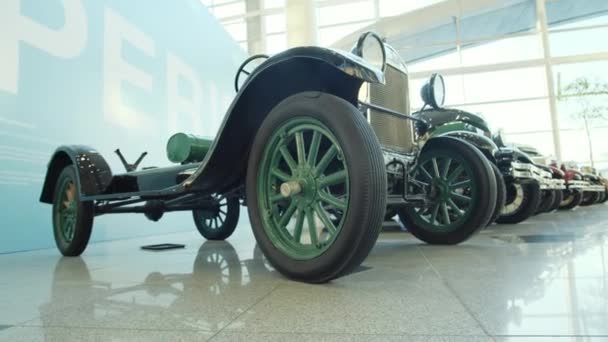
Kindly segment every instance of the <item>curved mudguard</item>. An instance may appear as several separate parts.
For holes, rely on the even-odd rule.
[[[460,139],[468,142],[476,147],[492,162],[496,162],[496,153],[498,150],[498,148],[494,142],[489,138],[480,134],[474,132],[466,131],[450,131],[442,134],[436,135],[436,137],[451,137]]]
[[[291,49],[270,58],[262,64],[249,76],[229,108],[217,136],[206,157],[197,171],[182,184],[184,188],[211,193],[227,191],[243,183],[250,149],[256,133],[265,118],[276,105],[292,95],[307,92],[306,96],[314,96],[313,92],[321,92],[335,95],[357,106],[358,92],[363,82],[384,83],[384,74],[358,57],[350,54],[317,47],[304,47]]]
[[[429,109],[411,114],[426,121],[429,126],[429,130],[434,130],[445,124],[453,122],[461,122],[469,124],[483,131],[489,136],[491,133],[488,125],[486,121],[478,115],[458,109],[446,108],[442,108],[438,109]]]
[[[90,147],[81,145],[72,145],[68,146],[62,146],[57,149],[53,155],[48,165],[47,172],[43,186],[40,201],[46,203],[52,203],[53,199],[53,194],[58,176],[65,166],[73,164],[77,172],[76,186],[82,196],[90,196],[100,194],[106,189],[111,182],[112,178],[112,173],[110,167],[102,156],[94,149]]]

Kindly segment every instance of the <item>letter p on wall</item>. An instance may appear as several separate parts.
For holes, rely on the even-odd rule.
[[[46,52],[52,56],[67,59],[79,56],[86,46],[88,34],[87,16],[81,0],[61,0],[65,19],[62,27],[58,29],[52,29],[32,19],[21,14],[21,0],[1,0],[0,21],[0,54],[1,58],[0,67],[0,90],[16,94],[19,88],[20,46],[21,42]]]

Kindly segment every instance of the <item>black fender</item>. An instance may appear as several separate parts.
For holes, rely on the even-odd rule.
[[[466,131],[451,131],[439,135],[436,137],[451,137],[467,141],[468,142],[478,148],[488,159],[494,163],[497,161],[495,156],[498,150],[497,145],[489,138],[483,135],[474,132]]]
[[[465,140],[450,136],[437,136],[431,138],[425,142],[420,151],[420,154],[422,154],[429,148],[433,146],[439,145],[439,146],[443,145],[456,144],[464,144],[468,146],[473,149],[477,149],[478,148]]]
[[[94,149],[90,147],[81,145],[60,146],[55,152],[48,163],[47,171],[40,198],[41,203],[53,203],[53,196],[58,176],[65,166],[70,165],[74,165],[76,170],[76,186],[79,191],[81,197],[101,194],[105,190],[112,180],[112,173],[110,167],[103,157]]]
[[[327,93],[340,97],[357,107],[359,90],[363,82],[384,83],[384,73],[368,65],[356,56],[334,50],[315,47],[303,47],[289,50],[270,58],[260,65],[247,79],[229,108],[220,128],[219,132],[208,153],[198,170],[181,185],[190,191],[213,192],[223,192],[239,186],[244,183],[249,152],[255,136],[263,121],[273,108],[288,97],[298,94],[302,96],[316,96],[320,93]]]
[[[427,130],[431,130],[442,125],[452,122],[461,122],[469,124],[481,130],[490,138],[491,134],[488,123],[484,119],[478,115],[462,110],[450,108],[441,108],[437,109],[428,109],[411,114],[426,121],[428,126]]]

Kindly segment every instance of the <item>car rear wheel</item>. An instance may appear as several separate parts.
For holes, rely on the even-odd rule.
[[[536,211],[540,202],[541,194],[540,185],[536,182],[530,182],[521,184],[517,183],[512,183],[507,186],[507,200],[500,217],[496,221],[497,223],[506,224],[516,224],[521,222],[533,215]]]
[[[453,139],[446,143],[438,142],[423,150],[409,178],[409,195],[426,194],[429,200],[428,205],[407,207],[399,209],[399,218],[411,233],[419,239],[430,244],[457,244],[466,240],[479,230],[487,225],[495,209],[497,192],[496,178],[488,159],[475,148],[462,141]]]
[[[75,167],[71,165],[67,165],[61,172],[57,180],[54,191],[53,204],[53,231],[56,244],[60,252],[65,256],[78,256],[83,253],[87,246],[89,241],[92,229],[94,213],[93,202],[81,202],[76,175]]]
[[[239,198],[232,196],[227,197],[223,195],[213,195],[211,198],[213,204],[204,208],[193,210],[193,218],[198,231],[202,236],[208,240],[224,240],[231,236],[237,225],[240,212]]]
[[[497,188],[497,199],[495,208],[493,213],[488,224],[488,226],[495,222],[498,217],[499,217],[506,202],[506,184],[504,178],[502,174],[498,168],[493,162],[491,164],[494,174],[496,178]]]
[[[552,190],[545,190],[541,191],[541,199],[535,214],[537,215],[543,213],[548,212],[552,206],[554,204],[556,195],[556,191]]]
[[[598,202],[600,193],[595,191],[591,191],[593,192],[584,192],[583,194],[583,198],[580,204],[582,206],[589,206],[594,204]]]
[[[548,212],[552,212],[558,209],[560,205],[563,200],[564,192],[563,190],[555,190],[555,198],[553,203],[549,209]]]
[[[326,282],[350,272],[364,260],[377,240],[384,217],[386,205],[386,173],[380,145],[372,129],[358,110],[351,104],[330,94],[307,92],[290,97],[275,107],[262,124],[255,137],[248,164],[246,188],[249,214],[254,234],[259,246],[268,260],[278,271],[294,279],[315,283]]]
[[[560,205],[559,209],[562,210],[569,210],[574,208],[580,205],[582,201],[583,197],[583,196],[582,192],[578,191],[564,191],[564,197]]]

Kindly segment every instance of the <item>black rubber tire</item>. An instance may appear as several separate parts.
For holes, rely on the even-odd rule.
[[[74,231],[74,236],[71,241],[67,241],[62,236],[59,225],[59,218],[57,214],[58,206],[63,205],[61,198],[61,187],[64,180],[67,178],[71,179],[76,187],[78,187],[75,168],[73,165],[66,165],[58,177],[54,191],[53,198],[53,207],[52,211],[53,231],[56,245],[63,256],[78,256],[83,253],[87,246],[91,235],[94,215],[94,207],[92,202],[80,202],[79,188],[75,190],[76,212],[76,221]]]
[[[536,182],[528,182],[530,183],[518,184],[512,183],[507,186],[507,191],[517,191],[516,186],[521,186],[523,193],[523,199],[519,206],[512,212],[508,214],[504,214],[504,210],[503,212],[496,222],[502,224],[517,224],[531,217],[536,211],[539,205],[541,198],[541,192],[539,184]],[[513,202],[510,202],[505,205],[508,205]]]
[[[583,198],[580,204],[580,206],[589,206],[594,204],[598,202],[599,198],[599,192],[592,191],[594,192],[583,192]]]
[[[280,272],[288,277],[301,281],[313,283],[323,283],[347,274],[357,267],[367,256],[378,238],[385,214],[387,191],[387,180],[385,166],[380,144],[373,130],[359,110],[349,102],[330,94],[318,92],[304,92],[289,97],[276,106],[268,115],[263,122],[255,137],[249,157],[247,174],[246,195],[249,215],[254,235],[260,248],[270,263]],[[299,116],[312,117],[325,125],[336,138],[342,150],[349,174],[350,198],[344,223],[333,243],[324,253],[312,259],[298,260],[289,256],[276,247],[266,233],[261,216],[257,193],[257,182],[261,159],[270,138],[276,129],[285,122]]]
[[[535,214],[536,215],[543,213],[548,212],[554,203],[555,201],[556,195],[556,191],[552,190],[542,190],[541,193],[541,199]]]
[[[555,190],[555,198],[553,203],[547,212],[552,212],[558,209],[559,209],[560,204],[562,201],[564,192],[561,190]]]
[[[582,192],[578,191],[569,192],[565,191],[564,190],[564,194],[562,202],[560,204],[559,210],[570,210],[580,205],[582,201],[583,197],[583,196]]]
[[[437,149],[442,150],[449,149],[451,155],[459,155],[470,167],[473,174],[472,178],[478,180],[478,193],[470,196],[478,196],[477,206],[468,218],[458,229],[447,232],[430,231],[418,223],[413,207],[406,207],[399,210],[398,212],[400,220],[410,233],[419,239],[429,244],[446,245],[451,245],[458,244],[468,239],[481,229],[487,226],[492,215],[496,204],[497,190],[496,179],[491,164],[485,156],[474,146],[464,141],[457,139],[452,139],[448,142],[439,142],[434,144],[430,144],[432,140],[428,141],[429,146],[425,146],[421,154],[430,153]]]
[[[503,176],[498,167],[493,163],[491,164],[494,174],[496,178],[497,190],[497,197],[496,206],[493,213],[487,226],[488,226],[495,222],[498,218],[504,207],[506,200],[506,184]]]
[[[603,198],[601,199],[599,203],[602,204],[600,203],[605,203],[608,199],[608,193],[606,192],[603,193]]]
[[[214,227],[206,223],[203,209],[197,209],[192,211],[194,221],[198,231],[202,236],[208,240],[225,240],[233,234],[238,223],[240,212],[240,205],[238,197],[231,196],[229,197],[225,197],[226,201],[226,211],[225,218],[222,224],[217,227]],[[219,219],[219,213],[215,216]]]

